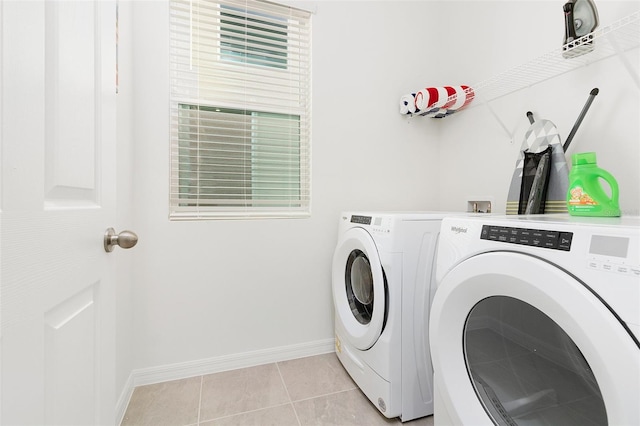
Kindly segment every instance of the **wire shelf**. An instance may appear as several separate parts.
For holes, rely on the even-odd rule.
[[[618,54],[626,61],[624,55],[627,51],[640,47],[640,10],[619,20],[551,51],[526,63],[507,70],[489,79],[477,83],[464,91],[465,95],[471,92],[475,99],[466,109],[494,100],[515,92]],[[636,83],[640,88],[640,78],[635,71],[629,70]],[[451,95],[447,101],[452,102],[456,100],[457,95]]]
[[[496,99],[511,93],[534,85],[590,64],[630,50],[640,46],[640,10],[611,24],[564,45],[527,63],[512,68],[488,80],[480,82],[473,87],[478,101],[488,101]],[[593,50],[583,54],[579,53],[586,46],[593,46]],[[577,55],[572,57],[564,57],[563,53],[568,56]]]

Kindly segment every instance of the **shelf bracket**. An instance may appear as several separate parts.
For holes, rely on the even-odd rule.
[[[507,135],[509,138],[510,143],[513,144],[513,140],[515,132],[515,129],[514,131],[510,131],[491,106],[488,100],[481,103],[486,106],[492,115]]]

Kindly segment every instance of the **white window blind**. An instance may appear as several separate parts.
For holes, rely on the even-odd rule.
[[[171,0],[170,12],[171,142],[170,216],[174,220],[225,217],[279,217],[306,216],[310,213],[310,17],[308,12],[264,1],[232,0]]]

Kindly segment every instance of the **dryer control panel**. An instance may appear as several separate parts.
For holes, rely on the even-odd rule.
[[[551,231],[538,229],[534,229],[511,227],[492,225],[483,225],[480,238],[485,240],[498,241],[507,243],[531,246],[557,250],[570,251],[573,236],[573,232]]]

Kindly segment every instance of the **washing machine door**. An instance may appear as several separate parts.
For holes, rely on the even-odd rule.
[[[640,424],[640,349],[637,341],[617,316],[577,278],[548,262],[522,253],[494,252],[477,255],[458,264],[439,283],[433,303],[430,319],[430,343],[437,391],[441,398],[441,408],[455,424],[492,425],[545,424],[572,425],[599,424],[622,425]]]
[[[368,232],[361,228],[351,228],[340,236],[333,259],[332,274],[333,297],[336,314],[336,321],[340,321],[347,334],[346,339],[358,349],[365,350],[373,346],[381,334],[385,323],[385,276],[379,255],[374,241]]]

